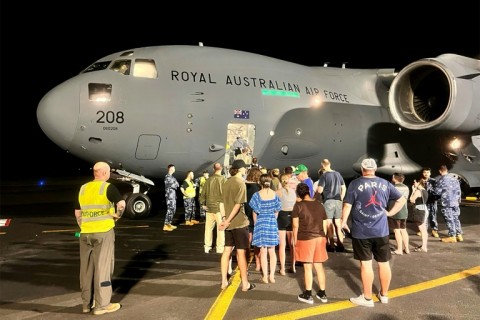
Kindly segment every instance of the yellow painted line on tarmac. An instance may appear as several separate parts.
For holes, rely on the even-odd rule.
[[[71,232],[76,232],[79,230],[77,229],[58,229],[56,230],[45,230],[41,232],[44,233],[54,233]],[[115,229],[123,229],[140,228],[147,228],[150,226],[148,225],[142,225],[138,226],[116,226]]]
[[[457,281],[480,273],[480,266],[476,266],[450,275],[393,290],[389,290],[388,295],[390,299],[430,289]],[[325,304],[318,306],[269,316],[261,318],[257,318],[257,320],[283,320],[300,319],[357,307],[348,300]],[[221,292],[207,314],[204,320],[217,319],[224,319],[229,307],[232,302],[241,282],[240,274],[237,267],[231,280],[231,284]],[[378,302],[378,298],[374,297],[374,301]],[[249,258],[251,263],[252,257]]]
[[[469,277],[480,273],[480,265],[472,268],[464,270],[460,272],[446,276],[413,285],[392,290],[389,290],[388,295],[390,299],[430,289]],[[262,320],[273,319],[277,320],[286,319],[300,319],[346,309],[358,306],[347,300],[329,304],[324,304],[320,306],[303,309],[256,319],[257,320]],[[377,297],[373,297],[374,301],[378,301]]]
[[[258,318],[257,320],[262,319],[299,319],[328,313],[336,311],[348,309],[357,306],[346,300],[338,302],[329,304],[322,304],[321,306],[308,308],[271,316],[266,317],[262,318]]]
[[[241,282],[240,271],[239,273],[238,266],[235,270],[235,275],[230,280],[230,284],[224,289],[222,291],[212,306],[207,314],[204,319],[206,320],[210,319],[215,320],[224,318]]]
[[[241,284],[241,276],[238,267],[234,270],[233,275],[230,279],[230,284],[224,289],[222,291],[215,301],[207,314],[204,319],[207,320],[216,320],[224,318],[233,299],[238,289]],[[252,252],[247,263],[247,270],[253,258],[253,254]]]

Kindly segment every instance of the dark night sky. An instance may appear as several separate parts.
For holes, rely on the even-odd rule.
[[[478,1],[464,1],[460,7],[456,1],[444,7],[437,1],[404,1],[384,3],[381,8],[362,2],[354,5],[337,1],[331,5],[316,1],[312,4],[292,2],[285,4],[271,3],[263,9],[257,0],[255,5],[230,3],[214,7],[204,3],[190,6],[184,1],[180,5],[158,2],[151,8],[149,2],[127,3],[121,6],[119,1],[66,1],[60,6],[34,1],[29,5],[26,1],[1,1],[1,51],[1,117],[0,181],[15,178],[40,178],[46,176],[72,176],[89,171],[89,165],[67,154],[47,139],[37,124],[36,109],[39,101],[50,89],[78,73],[93,62],[111,53],[137,47],[163,45],[196,45],[201,41],[205,45],[253,52],[306,65],[319,66],[329,60],[331,66],[340,66],[342,62],[348,62],[347,68],[401,68],[418,59],[437,56],[443,53],[453,53],[480,58],[480,7]]]

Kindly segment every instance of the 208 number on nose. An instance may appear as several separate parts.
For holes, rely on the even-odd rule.
[[[96,122],[99,123],[123,123],[124,121],[124,113],[121,111],[116,112],[112,111],[106,111],[108,112],[102,111],[98,111],[97,114],[99,117]]]

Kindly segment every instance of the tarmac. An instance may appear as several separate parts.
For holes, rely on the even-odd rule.
[[[391,259],[392,275],[388,304],[381,304],[375,297],[375,308],[355,306],[347,300],[361,293],[359,264],[352,256],[350,238],[345,240],[346,252],[329,253],[329,260],[325,263],[328,303],[322,303],[316,298],[312,306],[298,301],[297,296],[303,289],[303,267],[297,266],[297,274],[288,273],[284,277],[277,273],[275,283],[262,284],[254,262],[249,265],[249,279],[257,288],[247,292],[241,292],[239,274],[235,268],[229,286],[222,291],[220,287],[220,255],[215,253],[205,254],[203,247],[204,225],[187,226],[183,224],[183,208],[180,204],[174,219],[179,228],[171,232],[162,231],[164,215],[163,195],[155,190],[150,194],[153,206],[151,215],[141,220],[119,219],[116,228],[116,247],[112,302],[122,303],[120,311],[99,316],[105,319],[339,319],[410,319],[467,320],[480,319],[480,204],[476,202],[462,202],[460,218],[464,232],[464,243],[443,243],[434,237],[429,238],[428,253],[413,252],[412,248],[419,245],[421,240],[413,223],[408,223],[411,254],[395,255]],[[74,236],[79,230],[73,215],[73,202],[79,187],[88,178],[56,182],[50,182],[40,188],[34,183],[2,183],[0,190],[0,316],[2,320],[16,319],[86,319],[91,314],[83,314],[78,278],[79,270],[78,238]],[[440,236],[446,236],[446,228],[443,220],[440,216]],[[374,293],[379,291],[378,276],[375,272]],[[287,250],[287,268],[290,262]],[[314,283],[314,292],[319,287]],[[392,236],[392,247],[396,244]]]

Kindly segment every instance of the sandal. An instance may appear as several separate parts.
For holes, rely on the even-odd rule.
[[[286,274],[284,270],[280,270],[278,271],[280,275],[285,276]]]
[[[256,286],[255,284],[251,283],[250,284],[249,288],[245,289],[243,289],[241,290],[245,292],[248,291],[253,290]]]
[[[393,255],[403,255],[403,253],[397,253],[396,251],[392,250],[391,253]]]
[[[414,248],[414,252],[422,252],[426,253],[428,251],[426,251],[421,247],[423,246],[419,246],[419,247]]]

